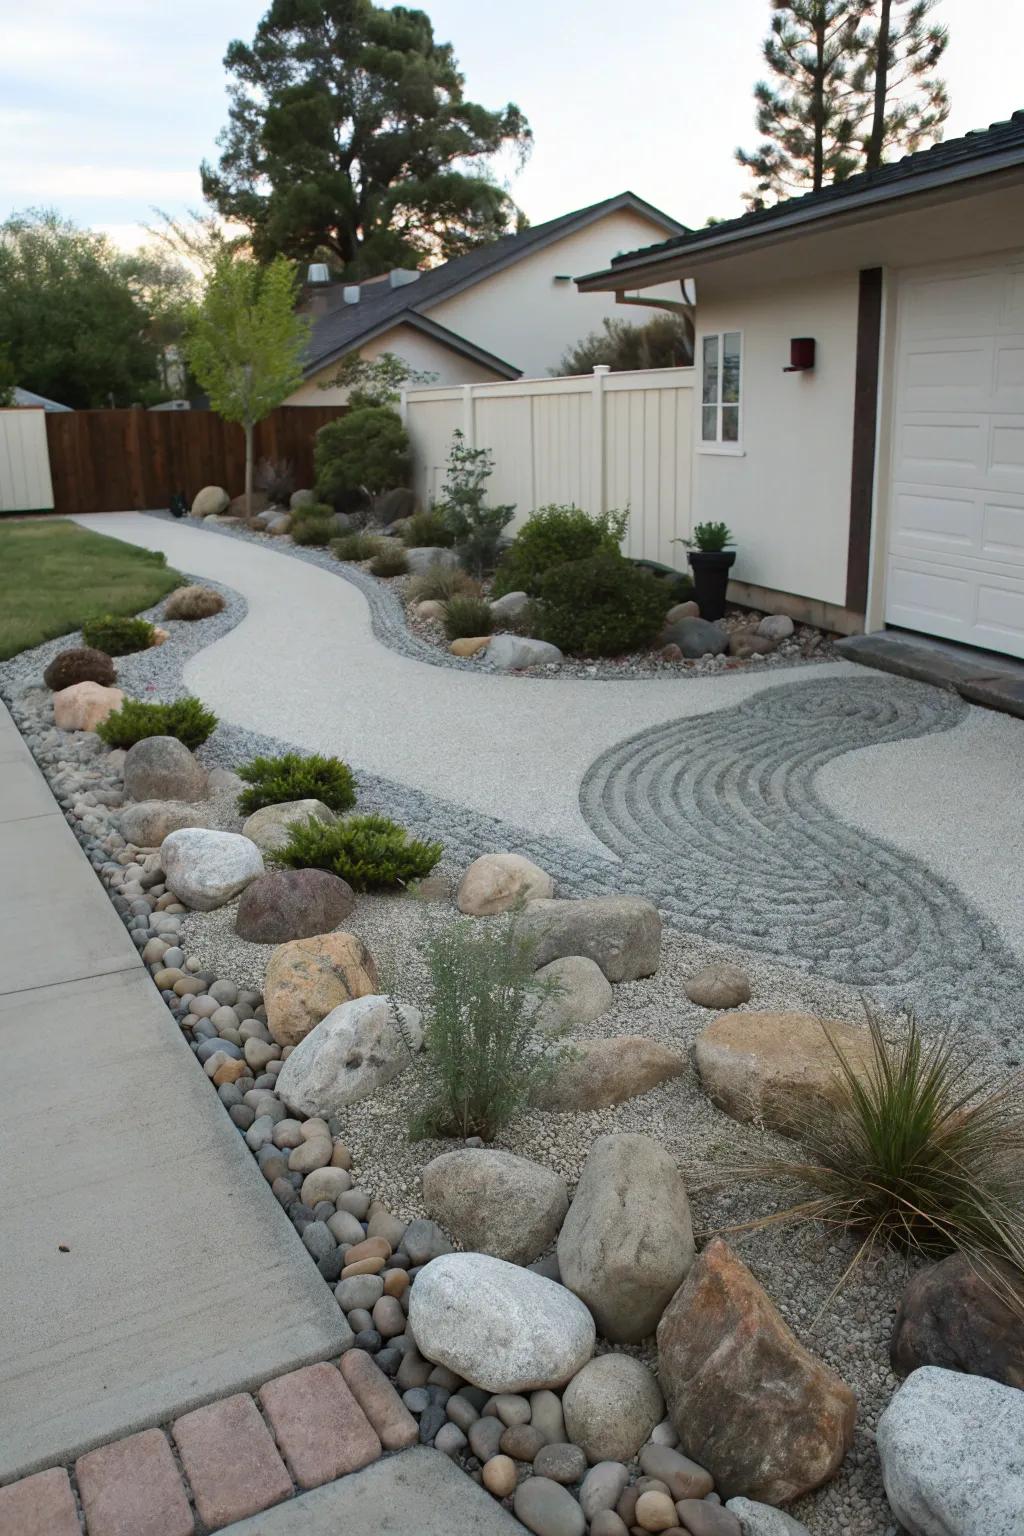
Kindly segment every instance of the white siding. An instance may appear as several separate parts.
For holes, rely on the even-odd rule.
[[[35,407],[0,409],[0,513],[5,513],[52,509],[54,505],[49,462],[44,409]]]
[[[493,371],[475,362],[441,342],[403,324],[394,328],[361,347],[358,355],[369,360],[388,352],[396,354],[419,371],[437,374],[437,385],[488,381],[501,377]],[[336,388],[321,389],[320,385],[328,381],[335,375],[338,365],[337,360],[308,379],[285,403],[289,405],[330,405],[347,403],[348,390]]]

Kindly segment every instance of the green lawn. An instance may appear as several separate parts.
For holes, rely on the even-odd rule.
[[[0,524],[0,575],[4,594],[0,606],[0,661],[48,639],[78,630],[84,621],[108,613],[126,617],[148,608],[181,583],[182,577],[166,566],[164,554],[149,551],[86,530],[70,522],[61,520]]]

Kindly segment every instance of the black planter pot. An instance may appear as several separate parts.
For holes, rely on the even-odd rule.
[[[699,607],[702,618],[709,621],[720,619],[724,615],[729,572],[736,559],[736,550],[706,551],[692,550],[687,554],[694,578],[694,597]]]

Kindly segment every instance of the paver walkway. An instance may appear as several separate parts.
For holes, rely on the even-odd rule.
[[[221,1110],[7,712],[0,706],[0,1061],[0,1124],[4,1128],[0,1178],[0,1479],[10,1479],[280,1372],[336,1353],[344,1328],[339,1310],[236,1131]]]

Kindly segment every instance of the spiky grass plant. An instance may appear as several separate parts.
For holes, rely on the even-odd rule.
[[[371,562],[369,568],[371,575],[383,578],[400,576],[408,573],[408,563],[404,548],[397,540],[380,539],[377,553]]]
[[[799,1135],[806,1155],[802,1160],[770,1159],[745,1165],[743,1176],[805,1193],[797,1202],[753,1225],[815,1220],[836,1226],[860,1239],[840,1286],[878,1247],[893,1246],[929,1257],[960,1250],[999,1293],[1020,1310],[1024,1303],[1006,1284],[1004,1259],[1024,1278],[1024,1079],[1020,1074],[995,1087],[964,1087],[963,1064],[950,1031],[926,1042],[913,1018],[897,1043],[887,1042],[876,1015],[867,1012],[873,1057],[866,1068],[856,1066],[843,1052],[826,1023],[821,1023],[837,1061],[842,1091],[838,1104],[809,1117]]]
[[[364,562],[372,559],[378,554],[380,546],[380,538],[359,532],[354,532],[330,541],[330,549],[338,560],[344,562]]]
[[[473,638],[491,634],[493,627],[493,617],[490,605],[485,599],[464,593],[455,595],[446,602],[443,623],[446,636],[450,642],[462,638]]]
[[[428,600],[446,602],[458,594],[481,596],[481,586],[462,569],[439,565],[432,565],[411,579],[407,592],[407,599],[410,603]]]

